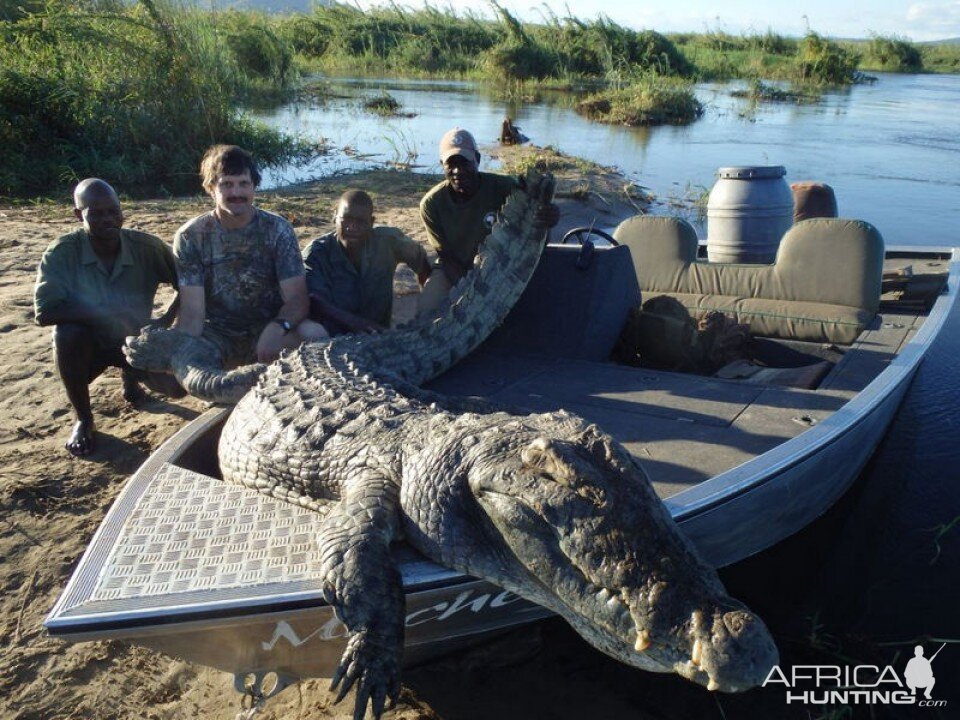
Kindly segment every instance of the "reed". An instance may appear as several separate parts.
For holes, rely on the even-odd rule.
[[[857,79],[856,71],[860,57],[858,52],[846,48],[813,32],[808,32],[799,45],[797,59],[797,80],[807,83],[816,83],[828,85],[850,85]]]
[[[206,147],[215,142],[233,142],[249,148],[267,165],[311,152],[307,145],[258,125],[236,111],[238,99],[252,93],[258,81],[291,84],[293,73],[280,51],[249,69],[257,40],[234,25],[217,23],[208,15],[161,4],[155,0],[141,0],[133,5],[97,2],[81,6],[52,0],[40,8],[0,24],[0,135],[6,148],[0,163],[0,194],[27,195],[62,193],[79,178],[94,175],[105,178],[127,193],[169,193],[197,190],[197,165]]]

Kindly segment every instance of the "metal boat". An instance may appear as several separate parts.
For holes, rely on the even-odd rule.
[[[640,298],[627,248],[602,248],[589,242],[581,246],[549,246],[529,288],[502,328],[476,353],[429,386],[438,392],[484,397],[501,404],[538,411],[563,407],[593,421],[620,440],[644,467],[670,512],[707,561],[720,568],[756,554],[802,529],[832,506],[853,482],[882,438],[920,363],[956,301],[960,276],[960,250],[947,248],[887,248],[883,268],[888,281],[879,313],[851,344],[791,343],[789,350],[820,362],[832,352],[836,361],[813,388],[800,388],[760,379],[735,380],[613,364],[595,349],[616,336],[626,307]],[[132,477],[113,505],[45,623],[51,635],[72,641],[121,639],[236,675],[239,689],[247,676],[257,689],[266,673],[277,673],[276,692],[292,679],[329,675],[342,653],[344,628],[323,600],[314,541],[321,518],[307,510],[219,480],[216,445],[229,408],[210,409],[163,444]],[[407,595],[405,663],[416,663],[503,629],[545,617],[547,611],[499,588],[434,564],[401,544],[395,550]],[[938,275],[946,280],[931,306],[909,302],[909,279]]]

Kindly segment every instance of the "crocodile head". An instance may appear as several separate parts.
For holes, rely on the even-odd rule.
[[[455,503],[464,521],[444,539],[449,555],[442,560],[488,580],[559,613],[592,645],[624,663],[647,670],[677,673],[712,690],[742,691],[760,684],[778,660],[777,649],[764,623],[745,606],[727,595],[714,570],[702,561],[672,519],[643,474],[623,448],[593,427],[573,426],[569,432],[545,433],[530,428],[530,420],[550,416],[530,416],[521,423],[505,423],[461,440],[458,447],[466,471],[448,497],[434,497],[437,504]]]

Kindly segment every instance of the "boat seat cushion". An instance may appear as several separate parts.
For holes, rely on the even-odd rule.
[[[631,309],[640,306],[641,296],[630,251],[626,247],[597,248],[568,245],[546,245],[538,266],[525,290],[501,326],[493,332],[483,346],[489,350],[498,350],[514,354],[532,354],[571,359],[604,361],[609,358]]]
[[[697,259],[698,242],[694,229],[680,218],[638,216],[622,222],[613,236],[630,249],[644,300],[661,294],[677,298],[692,314],[714,309],[735,316],[739,322],[749,323],[753,335],[816,342],[851,343],[876,315],[879,303],[884,253],[883,241],[877,230],[864,221],[830,218],[807,219],[793,226],[781,241],[775,262],[771,265],[711,263]]]

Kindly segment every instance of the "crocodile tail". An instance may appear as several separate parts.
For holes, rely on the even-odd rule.
[[[535,214],[542,205],[552,202],[555,183],[552,174],[530,169],[522,186],[514,190],[508,198],[491,233],[480,246],[474,266],[455,287],[439,316],[418,319],[408,324],[375,336],[351,336],[334,340],[326,356],[335,363],[337,357],[350,360],[348,372],[365,371],[369,373],[391,375],[417,386],[443,373],[477,347],[501,324],[520,296],[533,274],[543,249],[547,231],[535,223]]]

